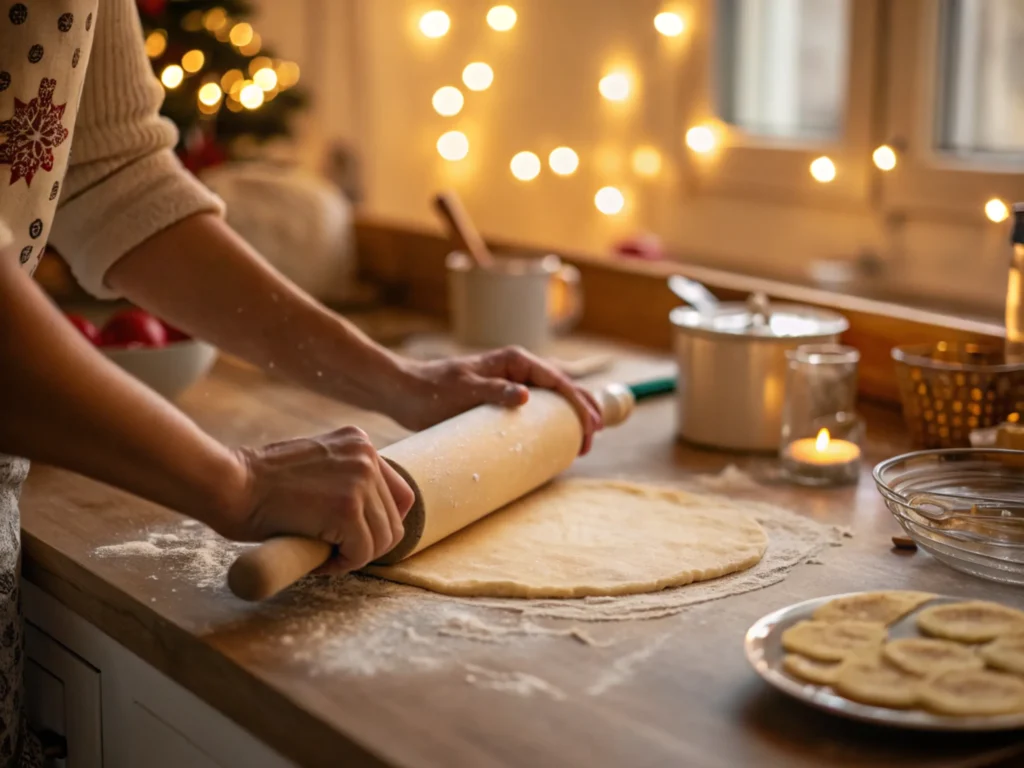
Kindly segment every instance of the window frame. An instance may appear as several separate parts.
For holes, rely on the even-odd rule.
[[[882,203],[886,212],[965,216],[982,223],[984,204],[996,196],[1009,203],[1024,199],[1024,164],[1014,157],[987,160],[977,156],[957,156],[938,147],[940,104],[940,58],[943,41],[941,0],[900,0],[887,5],[887,65],[889,84],[886,95],[887,142],[898,148],[900,154],[897,169],[885,175],[882,187]]]
[[[698,21],[692,32],[688,55],[683,62],[683,73],[691,73],[681,98],[684,136],[689,127],[704,124],[712,126],[719,143],[714,151],[702,156],[683,147],[682,162],[691,195],[764,198],[772,201],[812,207],[868,207],[876,197],[876,170],[871,161],[871,153],[878,143],[880,112],[883,102],[878,93],[882,11],[882,0],[850,0],[850,30],[848,72],[841,132],[834,140],[788,139],[751,134],[722,120],[717,111],[718,48],[717,37],[720,20],[717,0],[693,0],[694,16]],[[828,184],[815,181],[808,172],[812,161],[823,154],[831,158],[837,167],[836,179]]]

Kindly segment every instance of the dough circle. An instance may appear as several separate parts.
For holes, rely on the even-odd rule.
[[[1004,635],[979,649],[979,655],[991,666],[1009,672],[1024,675],[1024,633]]]
[[[930,638],[910,637],[889,641],[883,648],[883,655],[888,662],[908,673],[920,676],[930,675],[950,669],[981,669],[985,662],[969,647],[953,641]]]
[[[879,649],[888,636],[885,626],[881,623],[849,620],[829,622],[813,620],[803,620],[786,629],[781,636],[781,642],[785,650],[803,655],[819,661],[841,661],[853,655],[863,655],[873,649]]]
[[[887,663],[864,658],[853,657],[842,663],[837,673],[834,688],[842,695],[849,699],[870,705],[901,709],[913,707],[917,703],[919,682],[917,677]]]
[[[943,604],[924,609],[917,615],[917,625],[920,630],[928,635],[968,643],[986,642],[1005,634],[1014,633],[1024,630],[1024,612],[997,603],[985,601],[965,601],[948,604]]]
[[[941,714],[965,716],[989,716],[1024,711],[1024,682],[1012,675],[984,670],[969,670],[961,669],[946,671],[926,680],[920,690],[921,703],[931,711]]]
[[[392,566],[370,566],[364,570],[369,574],[448,595],[529,598],[569,598],[637,594],[712,579],[752,567],[760,561],[767,546],[767,537],[760,525],[729,502],[673,490],[615,481],[561,480],[540,489],[409,558]]]
[[[783,669],[791,675],[804,681],[820,685],[832,685],[835,681],[842,662],[825,662],[795,653],[788,653],[783,659]]]
[[[813,614],[814,619],[825,621],[851,620],[879,622],[888,626],[923,604],[934,598],[934,594],[914,591],[879,591],[859,593],[834,599],[816,609]]]

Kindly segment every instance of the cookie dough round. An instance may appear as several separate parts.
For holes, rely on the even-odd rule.
[[[733,502],[673,490],[614,481],[559,480],[509,505],[452,536],[395,565],[367,567],[366,573],[450,595],[528,598],[570,598],[644,593],[711,579],[749,568],[760,562],[769,541],[760,525]]]
[[[821,685],[829,685],[834,684],[841,662],[823,662],[800,654],[790,653],[783,658],[783,669],[791,675],[803,681]]]
[[[920,689],[920,703],[934,713],[958,716],[991,716],[1024,711],[1024,681],[1012,675],[984,670],[950,670],[925,680]]]
[[[989,666],[1009,672],[1024,675],[1024,632],[1000,636],[979,650],[979,655]]]
[[[842,663],[837,673],[834,685],[837,692],[848,699],[869,705],[900,709],[913,707],[918,701],[919,678],[904,671],[882,660],[853,656]]]
[[[917,617],[917,626],[923,633],[937,637],[968,643],[986,642],[1005,634],[1024,631],[1024,612],[997,603],[985,601],[965,601],[934,606],[922,610]]]
[[[785,630],[781,637],[782,646],[791,653],[798,653],[820,661],[842,661],[853,654],[880,647],[887,637],[886,627],[879,623],[847,620],[830,622],[811,620],[805,620],[797,623]]]
[[[813,614],[814,619],[825,621],[848,620],[870,621],[890,625],[923,604],[934,598],[934,594],[914,591],[877,591],[860,593],[834,599],[816,609]]]
[[[883,656],[888,662],[907,673],[920,676],[930,675],[950,669],[981,669],[984,665],[982,658],[967,646],[948,640],[915,637],[892,640],[884,645],[882,650]]]

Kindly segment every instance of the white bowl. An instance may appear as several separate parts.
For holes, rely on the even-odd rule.
[[[206,375],[217,358],[217,349],[201,340],[170,342],[166,347],[152,348],[134,348],[98,347],[99,351],[127,372],[166,398],[172,400]]]

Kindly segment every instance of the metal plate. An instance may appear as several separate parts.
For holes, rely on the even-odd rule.
[[[1010,715],[975,717],[955,717],[935,715],[922,710],[897,710],[858,703],[835,694],[831,687],[808,683],[791,676],[783,670],[782,661],[786,653],[781,644],[781,634],[796,622],[810,618],[815,609],[832,600],[858,593],[817,598],[793,605],[774,612],[757,621],[747,632],[745,640],[745,651],[748,660],[762,678],[777,689],[816,708],[850,719],[898,728],[933,731],[994,731],[1024,728],[1024,712]],[[891,626],[889,632],[891,638],[918,636],[915,615],[922,608],[939,604],[961,602],[968,599],[938,596]]]

